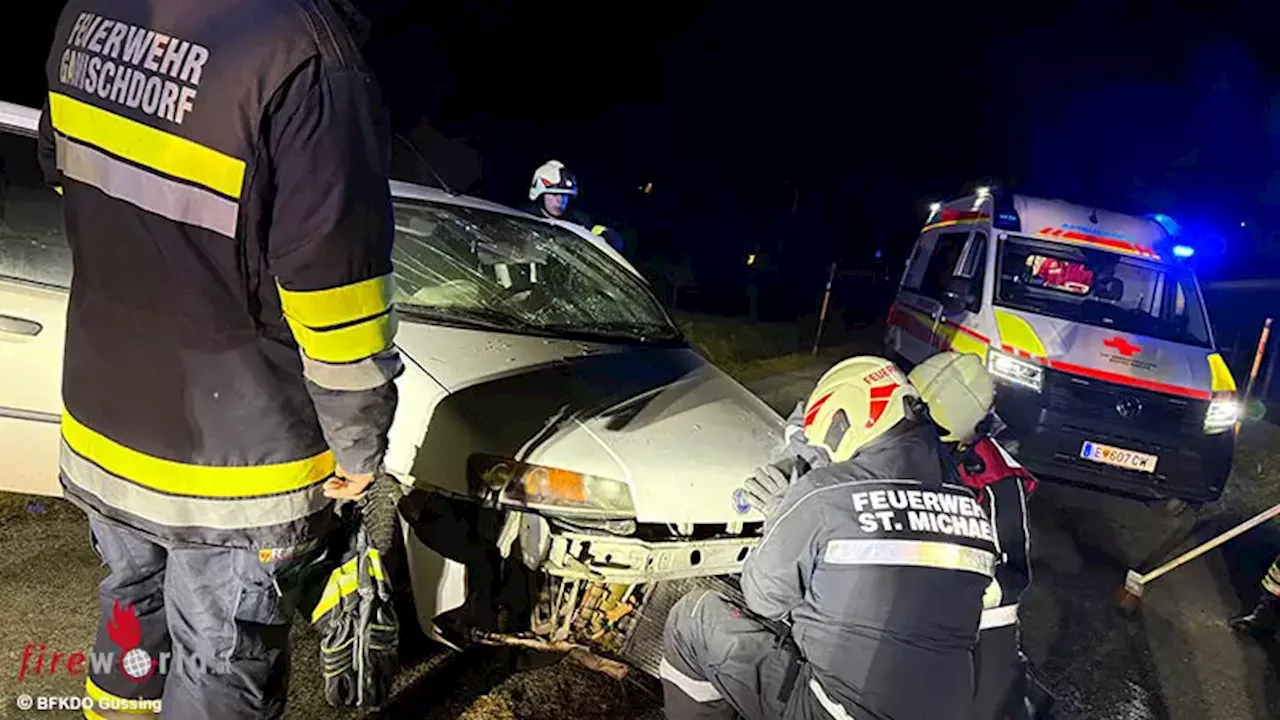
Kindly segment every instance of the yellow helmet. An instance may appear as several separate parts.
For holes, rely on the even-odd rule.
[[[978,356],[953,352],[944,352],[932,356],[915,367],[909,374],[909,380],[929,408],[932,418],[945,432],[942,441],[967,444],[973,440],[979,425],[992,410],[995,397],[995,386],[991,376]]]
[[[860,356],[842,361],[826,372],[818,382],[805,405],[804,434],[808,444],[825,449],[833,462],[841,462],[853,457],[859,450],[906,418],[905,398],[919,396],[900,369],[890,361],[878,357]]]

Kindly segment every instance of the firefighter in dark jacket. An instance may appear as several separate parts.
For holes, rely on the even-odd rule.
[[[768,465],[747,482],[746,496],[766,517],[763,539],[743,565],[742,585],[747,607],[739,609],[714,592],[695,592],[679,601],[668,616],[661,672],[668,718],[744,717],[927,720],[968,717],[973,693],[972,651],[982,611],[982,596],[995,575],[996,549],[992,527],[969,491],[955,483],[937,433],[916,391],[897,367],[881,358],[858,357],[840,363],[821,378],[806,405],[802,436],[827,455],[831,463],[790,478]]]
[[[284,709],[289,625],[304,568],[313,560],[332,510],[330,497],[357,497],[380,467],[397,398],[393,380],[402,368],[393,343],[390,253],[393,229],[387,174],[389,130],[375,83],[340,15],[324,0],[212,0],[185,4],[161,0],[69,0],[60,17],[46,68],[49,93],[40,125],[41,158],[48,180],[64,193],[66,229],[75,260],[66,331],[60,476],[66,496],[88,514],[95,549],[111,571],[99,589],[103,616],[95,648],[125,661],[89,672],[86,694],[104,709],[125,700],[162,701],[163,715],[184,720],[282,717]],[[112,710],[88,710],[87,717],[116,717]]]
[[[996,391],[991,377],[977,356],[952,352],[936,353],[913,369],[908,377],[929,408],[931,417],[942,431],[942,441],[953,450],[962,482],[973,491],[994,525],[1000,557],[995,580],[989,587],[984,602],[977,656],[977,682],[972,719],[977,720],[1001,720],[1026,717],[1029,665],[1021,652],[1018,611],[1020,599],[1031,583],[1030,544],[1027,499],[1036,487],[1036,478],[1015,460],[990,436],[997,419],[992,413]],[[1048,699],[1036,697],[1033,709]]]
[[[538,167],[531,181],[528,196],[532,204],[531,212],[542,217],[574,223],[601,237],[618,252],[622,252],[624,247],[621,235],[616,231],[602,224],[595,223],[576,207],[571,207],[573,199],[577,197],[579,188],[575,175],[559,161],[551,160]]]

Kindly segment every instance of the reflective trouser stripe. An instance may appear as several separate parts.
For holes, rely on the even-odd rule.
[[[1018,605],[1014,604],[985,610],[982,613],[980,625],[980,629],[989,629],[1008,626],[1018,623]]]
[[[824,555],[824,562],[837,565],[909,566],[973,572],[989,577],[994,577],[996,558],[994,552],[943,542],[904,540],[863,540],[841,539],[828,541]]]
[[[810,690],[818,702],[830,716],[836,720],[854,720],[853,716],[840,704],[828,696],[816,678],[811,678],[809,684]]]
[[[693,678],[674,667],[665,657],[660,661],[659,672],[659,677],[672,683],[691,699],[700,703],[712,702],[721,699],[721,695],[710,682]]]
[[[396,353],[385,353],[351,363],[327,363],[316,360],[302,352],[303,373],[306,378],[320,387],[332,390],[347,391],[371,390],[382,386],[393,380],[403,367]]]
[[[250,466],[216,466],[187,464],[154,457],[126,447],[83,425],[68,412],[64,412],[61,426],[64,443],[77,455],[89,461],[108,473],[159,493],[215,499],[224,498],[253,498],[296,491],[313,485],[331,476],[336,466],[332,452],[326,450],[313,456],[290,462]]]
[[[1262,581],[1262,587],[1266,592],[1280,597],[1280,557],[1272,565]]]
[[[79,454],[65,440],[61,444],[61,467],[65,480],[78,489],[95,497],[107,505],[151,523],[170,528],[208,528],[216,530],[232,530],[249,529],[300,522],[327,507],[328,503],[321,490],[323,479],[291,492],[263,497],[195,497],[175,495],[157,491],[114,474]]]
[[[129,162],[208,188],[228,198],[238,199],[241,194],[246,167],[245,162],[184,138],[149,126],[61,94],[50,92],[49,109],[53,128],[68,137],[93,145]]]
[[[314,624],[339,604],[342,598],[358,591],[360,564],[360,557],[353,557],[331,572],[322,595],[312,614],[311,620]],[[386,583],[386,577],[378,549],[371,548],[365,551],[366,561],[365,566],[374,580]]]
[[[65,176],[96,188],[108,195],[170,220],[207,229],[231,238],[235,238],[238,215],[238,203],[207,190],[174,181],[116,159],[100,151],[58,136],[56,142],[58,168]]]
[[[93,701],[95,708],[86,708],[83,715],[90,720],[107,720],[118,717],[142,718],[147,717],[157,717],[160,706],[160,698],[126,698],[109,693],[96,685],[91,678],[86,678],[86,696]]]

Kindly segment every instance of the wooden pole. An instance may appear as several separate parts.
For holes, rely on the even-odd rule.
[[[1248,405],[1250,400],[1255,382],[1267,344],[1273,319],[1269,317],[1265,319],[1256,350],[1245,392],[1241,402],[1239,417],[1243,418],[1248,409]],[[1234,429],[1237,433],[1240,429],[1241,421],[1239,418]]]
[[[815,335],[815,339],[812,350],[812,356],[818,354],[819,345],[828,308],[835,274],[837,268],[837,264],[833,262],[830,268],[829,277],[825,290],[817,328]]]

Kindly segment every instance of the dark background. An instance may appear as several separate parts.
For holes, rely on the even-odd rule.
[[[1203,279],[1273,276],[1280,245],[1273,236],[1280,207],[1280,64],[1276,49],[1280,4],[1215,2],[859,3],[615,2],[427,2],[376,0],[366,3],[375,25],[366,53],[384,86],[396,127],[454,189],[520,206],[533,168],[554,156],[579,174],[582,209],[624,231],[628,253],[668,298],[677,284],[683,308],[730,314],[747,313],[750,284],[759,288],[759,312],[768,319],[791,318],[816,311],[830,262],[838,262],[840,307],[853,316],[882,311],[868,295],[868,277],[895,280],[930,200],[958,196],[981,183],[1123,211],[1170,213],[1190,232]],[[30,3],[21,22],[12,14],[0,31],[5,58],[0,98],[37,105],[44,90],[42,65],[60,2]],[[399,142],[395,175],[434,185],[417,154]]]

